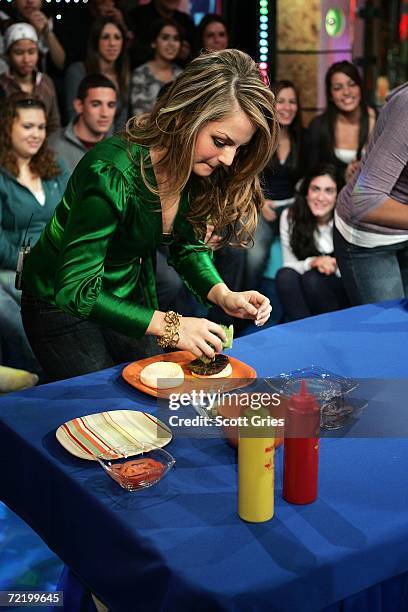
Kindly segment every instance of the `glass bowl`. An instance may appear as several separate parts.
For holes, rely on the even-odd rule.
[[[95,455],[96,459],[108,475],[114,480],[123,488],[129,491],[133,491],[151,487],[160,481],[169,471],[175,465],[175,460],[171,454],[161,448],[156,446],[149,442],[141,442],[136,445],[119,446],[106,453]]]

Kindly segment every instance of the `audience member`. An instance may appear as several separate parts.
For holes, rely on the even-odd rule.
[[[4,43],[9,65],[9,72],[0,75],[0,84],[3,88],[7,96],[16,93],[23,92],[39,98],[44,103],[47,117],[47,130],[49,134],[60,127],[60,118],[55,88],[51,79],[45,74],[37,70],[38,56],[38,36],[32,25],[25,23],[17,23],[8,27],[4,36]]]
[[[126,20],[130,29],[134,35],[134,40],[130,51],[132,68],[140,65],[148,61],[151,53],[151,42],[149,37],[150,33],[151,24],[160,19],[173,19],[179,23],[184,34],[177,62],[183,65],[195,54],[196,42],[196,28],[191,17],[178,9],[181,0],[152,0],[149,4],[138,6],[132,9],[127,13]]]
[[[110,17],[97,19],[93,24],[91,30],[86,61],[72,64],[68,67],[66,74],[66,108],[69,119],[73,119],[75,115],[74,102],[80,81],[88,74],[101,73],[113,82],[118,92],[118,100],[114,126],[115,132],[123,129],[128,117],[129,64],[124,42],[124,32],[120,24]]]
[[[89,12],[94,20],[101,18],[111,18],[120,25],[125,34],[125,38],[128,40],[133,40],[133,33],[129,30],[122,11],[118,6],[116,0],[90,0],[89,5]]]
[[[136,116],[152,110],[159,93],[163,86],[173,81],[182,71],[174,62],[179,52],[181,43],[181,31],[177,22],[173,20],[161,19],[154,23],[151,29],[151,46],[154,54],[151,60],[135,69],[132,74],[130,88],[131,115]]]
[[[86,152],[108,135],[111,129],[116,111],[117,95],[115,86],[108,78],[101,74],[97,73],[88,75],[80,82],[74,104],[77,115],[68,125],[52,135],[49,142],[59,158],[63,160],[69,171],[72,172],[76,165]]]
[[[327,106],[325,112],[315,117],[310,124],[309,128],[310,136],[310,166],[320,162],[334,163],[345,182],[351,179],[359,164],[364,149],[372,132],[376,118],[374,110],[368,106],[365,100],[362,80],[357,68],[351,63],[346,60],[333,64],[327,71],[325,79]]]
[[[85,3],[81,2],[76,3],[71,0],[68,6],[63,7],[64,2],[60,5],[54,3],[47,5],[48,12],[60,13],[60,19],[54,19],[53,30],[56,36],[64,49],[66,55],[65,66],[68,66],[74,62],[85,61],[87,53],[87,47],[93,22],[102,17],[111,17],[121,25],[130,39],[132,35],[126,27],[122,12],[116,5],[116,0],[89,0]]]
[[[19,249],[27,232],[26,240],[34,245],[45,225],[51,217],[57,204],[63,195],[68,175],[62,164],[56,161],[52,152],[46,142],[46,109],[42,101],[31,97],[26,94],[15,94],[4,101],[0,129],[0,294],[1,336],[4,364],[33,371],[39,370],[25,335],[20,314],[20,291],[14,288],[15,273]]]
[[[214,14],[208,14],[204,16],[199,25],[198,33],[199,49],[204,49],[210,51],[216,51],[223,50],[229,47],[230,45],[228,30],[226,22],[220,15]]]
[[[284,267],[278,271],[276,278],[276,288],[286,319],[290,321],[347,307],[349,305],[333,252],[333,213],[339,185],[339,179],[335,166],[327,164],[321,164],[310,171],[304,180],[292,207],[283,211],[280,221],[282,252]]]
[[[38,38],[38,46],[41,60],[40,64],[43,72],[47,72],[46,67],[46,60],[49,57],[53,66],[59,70],[63,69],[65,65],[66,54],[64,49],[54,32],[54,23],[53,19],[42,12],[43,0],[14,0],[12,4],[7,8],[10,14],[5,15],[3,19],[6,28],[13,23],[22,22],[29,23],[35,28]]]
[[[261,211],[253,247],[247,251],[247,260],[246,285],[259,287],[267,265],[274,239],[279,236],[279,220],[283,210],[294,203],[295,185],[304,173],[305,160],[307,155],[305,146],[306,136],[302,123],[301,110],[298,90],[290,80],[280,80],[272,85],[272,90],[275,95],[276,111],[280,126],[278,149],[264,172],[263,181],[263,186],[265,201]]]
[[[381,112],[366,153],[352,182],[347,184],[339,196],[335,216],[335,251],[348,295],[353,305],[408,297],[408,82],[390,93]]]

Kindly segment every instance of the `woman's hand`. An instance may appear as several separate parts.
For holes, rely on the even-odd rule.
[[[256,291],[249,290],[249,291],[238,292],[228,291],[217,303],[226,313],[234,317],[245,319],[252,319],[257,326],[262,326],[269,318],[272,308],[269,299],[260,293]]]
[[[48,28],[48,20],[46,16],[41,10],[35,10],[30,13],[29,18],[30,24],[36,29],[38,36],[46,32]]]
[[[215,354],[222,351],[222,343],[226,341],[226,336],[221,326],[206,319],[191,317],[181,317],[180,326],[180,336],[177,344],[177,348],[183,350],[187,350],[193,353],[196,357],[200,357],[204,354],[208,357],[212,359]]]
[[[311,268],[315,268],[321,273],[326,275],[330,275],[336,273],[337,263],[335,258],[331,256],[316,256],[311,262]]]
[[[265,220],[269,222],[272,222],[276,220],[277,216],[274,203],[273,200],[267,199],[264,202],[264,204],[261,209],[261,212]]]
[[[221,352],[222,348],[222,343],[227,340],[225,333],[220,325],[203,318],[187,317],[180,316],[179,338],[176,349],[187,350],[193,353],[196,357],[200,357],[204,354],[212,359],[216,353]],[[164,334],[166,324],[165,317],[165,313],[160,311],[155,311],[146,332],[149,335],[154,335],[160,337]]]
[[[353,177],[355,173],[358,169],[360,165],[360,161],[356,159],[347,165],[347,167],[345,171],[345,176],[346,182],[349,182]]]

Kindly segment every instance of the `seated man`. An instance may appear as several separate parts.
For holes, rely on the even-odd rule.
[[[66,127],[61,129],[50,137],[49,142],[59,158],[63,160],[71,173],[84,154],[109,134],[112,127],[116,109],[117,95],[115,86],[108,78],[101,74],[89,74],[80,83],[74,105],[77,115]]]

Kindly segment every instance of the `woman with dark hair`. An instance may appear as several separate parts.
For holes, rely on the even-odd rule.
[[[329,164],[321,164],[310,171],[302,183],[300,191],[292,207],[283,211],[280,221],[282,255],[284,267],[279,270],[276,277],[276,288],[286,319],[290,321],[344,308],[349,305],[337,268],[336,260],[333,254],[333,214],[340,183],[336,168]]]
[[[173,19],[160,19],[153,23],[151,31],[151,45],[153,57],[147,62],[136,68],[132,74],[130,88],[130,103],[132,116],[137,116],[152,110],[159,94],[163,87],[169,84],[183,71],[175,62],[181,47],[182,34],[180,25]]]
[[[228,29],[226,21],[219,15],[210,13],[204,16],[199,25],[198,32],[199,48],[210,51],[216,51],[223,50],[231,46],[230,43]]]
[[[68,174],[64,166],[55,160],[53,153],[46,143],[46,109],[42,101],[25,94],[15,94],[2,103],[2,112],[0,126],[0,334],[3,347],[3,358],[6,365],[31,370],[36,370],[35,361],[23,330],[20,313],[20,291],[16,290],[14,284],[18,256],[24,235],[33,247],[62,196],[68,179]]]
[[[306,130],[302,126],[301,108],[298,91],[294,83],[288,80],[281,80],[273,84],[271,88],[275,96],[277,117],[280,125],[278,147],[271,159],[263,174],[263,189],[265,197],[265,201],[261,211],[253,246],[247,253],[246,285],[259,287],[266,267],[274,239],[279,236],[279,219],[284,209],[294,203],[295,185],[304,174]]]
[[[259,176],[276,146],[278,125],[276,121],[272,91],[264,84],[257,65],[248,55],[234,49],[201,55],[192,61],[165,94],[161,96],[151,113],[136,118],[128,124],[126,133],[101,142],[85,155],[74,170],[63,198],[37,244],[28,256],[24,265],[22,313],[25,328],[36,356],[52,379],[64,378],[97,370],[154,353],[166,348],[188,350],[198,357],[205,355],[211,359],[222,349],[225,333],[219,325],[206,319],[180,315],[174,311],[164,312],[158,309],[155,272],[155,251],[162,243],[169,246],[171,262],[192,292],[206,304],[215,304],[230,316],[250,319],[258,326],[268,321],[271,309],[268,299],[256,291],[233,292],[222,280],[203,241],[209,218],[223,245],[232,241],[243,247],[251,241],[262,199]],[[156,336],[158,347],[150,342]]]
[[[123,129],[128,117],[129,79],[130,75],[128,59],[125,42],[125,33],[121,24],[111,17],[104,17],[94,21],[91,29],[86,60],[82,62],[75,62],[68,67],[65,80],[65,89],[66,111],[70,121],[75,117],[74,101],[76,97],[79,84],[87,74],[101,73],[113,82],[118,92],[118,102],[114,125],[114,132]]]
[[[373,130],[376,118],[374,110],[367,105],[365,99],[362,80],[358,70],[355,65],[347,61],[340,61],[332,65],[328,70],[325,77],[325,83],[327,106],[325,111],[313,119],[309,125],[310,145],[310,153],[309,157],[310,167],[321,162],[328,162],[334,164],[338,170],[344,182],[350,180],[358,167],[364,149]]]

